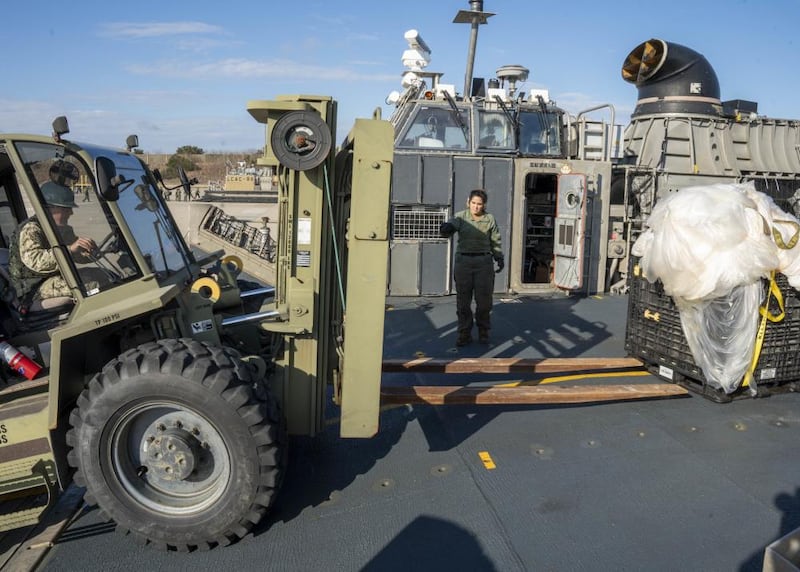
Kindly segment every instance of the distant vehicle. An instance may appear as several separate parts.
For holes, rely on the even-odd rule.
[[[247,166],[244,161],[239,161],[235,166],[229,164],[227,168],[226,173],[223,190],[227,192],[234,191],[267,191],[272,189],[272,169],[267,167],[258,167]]]

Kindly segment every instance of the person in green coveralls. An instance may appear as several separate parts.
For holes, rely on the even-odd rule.
[[[504,269],[504,257],[501,246],[501,237],[495,217],[485,210],[488,199],[486,191],[482,189],[471,190],[467,203],[467,209],[457,212],[454,217],[441,225],[440,233],[447,238],[458,232],[454,271],[456,294],[458,329],[457,346],[464,346],[472,342],[472,333],[473,323],[477,326],[480,343],[488,344],[491,326],[490,317],[493,301],[494,275]],[[474,323],[473,318],[472,303],[473,297],[475,302]],[[494,271],[493,260],[498,267]]]

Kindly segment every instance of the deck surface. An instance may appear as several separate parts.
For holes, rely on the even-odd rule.
[[[289,471],[273,513],[249,536],[233,546],[202,553],[163,553],[137,546],[98,519],[97,510],[86,509],[56,542],[40,569],[49,571],[174,570],[378,571],[701,570],[705,571],[760,570],[765,546],[800,525],[800,395],[790,393],[718,404],[697,396],[579,405],[389,405],[382,413],[380,435],[370,440],[339,440],[335,409],[326,432],[316,438],[291,438]],[[507,358],[624,357],[626,297],[496,299],[491,345],[455,349],[455,299],[443,298],[390,298],[386,314],[385,357],[390,359],[503,357]],[[384,374],[385,386],[521,383],[559,381],[557,385],[659,383],[658,379],[638,370],[572,379],[566,374],[447,374],[404,371]]]

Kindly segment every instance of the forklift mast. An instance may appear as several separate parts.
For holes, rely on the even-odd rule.
[[[275,317],[262,323],[263,329],[283,336],[283,349],[278,355],[271,389],[283,408],[290,434],[313,435],[323,429],[327,403],[332,401],[341,407],[341,437],[372,437],[378,429],[389,230],[389,197],[393,151],[393,131],[390,123],[379,119],[358,119],[338,150],[332,146],[336,136],[336,102],[326,96],[279,96],[274,100],[256,100],[248,102],[248,111],[258,122],[266,124],[266,146],[258,164],[275,168],[279,179],[278,255],[276,260]]]

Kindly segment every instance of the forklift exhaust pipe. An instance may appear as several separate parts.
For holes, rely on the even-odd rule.
[[[714,70],[704,56],[684,46],[657,39],[650,39],[633,49],[623,63],[621,73],[624,80],[635,85],[638,89],[638,101],[632,117],[645,114],[661,113],[698,114],[717,116],[721,115],[720,91],[718,79]]]

